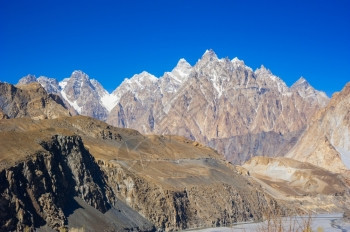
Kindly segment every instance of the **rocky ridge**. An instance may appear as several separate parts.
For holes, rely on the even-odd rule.
[[[263,66],[254,71],[237,58],[230,60],[226,58],[219,59],[214,51],[208,49],[193,67],[185,59],[181,59],[173,70],[158,78],[146,72],[135,75],[131,79],[126,78],[116,90],[109,95],[99,83],[80,71],[74,71],[71,77],[58,83],[43,77],[36,79],[50,92],[58,94],[80,114],[94,117],[103,120],[114,126],[132,128],[147,134],[181,135],[213,147],[225,156],[227,160],[237,163],[241,163],[256,155],[276,156],[286,152],[293,146],[305,128],[315,111],[325,106],[329,98],[322,92],[315,90],[304,78],[300,78],[292,87],[288,88],[284,82]],[[33,77],[29,76],[27,82],[35,81]],[[26,82],[25,78],[19,82]]]
[[[304,162],[308,162],[336,173],[340,173],[349,172],[350,166],[350,104],[350,82],[343,89],[342,91],[333,95],[327,107],[317,112],[312,119],[307,129],[293,149],[286,155],[289,157]]]
[[[3,231],[46,226],[57,229],[64,228],[73,229],[72,223],[91,223],[97,214],[101,218],[108,218],[125,208],[133,217],[126,218],[123,213],[103,225],[111,229],[122,228],[120,223],[129,224],[125,229],[154,230],[153,224],[157,229],[168,230],[229,225],[233,222],[262,219],[263,213],[269,210],[277,210],[285,214],[300,211],[285,200],[276,200],[268,194],[253,180],[246,176],[241,175],[239,169],[221,158],[217,152],[196,142],[178,136],[145,136],[134,130],[115,128],[94,119],[81,116],[35,121],[28,118],[0,120],[0,176],[2,185],[0,191],[2,197],[0,218]],[[82,216],[87,214],[80,211],[89,208],[95,210],[90,219]],[[140,218],[137,222],[132,223],[135,218]]]
[[[28,85],[17,85],[16,87],[10,84],[4,83],[0,83],[0,118],[10,118],[29,117],[33,119],[43,119],[48,118],[50,119],[65,116],[69,116],[70,114],[61,99],[56,95],[48,94],[42,86],[37,83],[32,83]]]
[[[61,230],[68,229],[68,221],[69,217],[74,217],[74,212],[79,210],[79,199],[89,206],[104,214],[114,209],[112,205],[116,205],[116,199],[111,189],[106,183],[106,178],[94,159],[85,148],[80,137],[76,136],[68,136],[56,135],[47,141],[40,142],[41,150],[18,162],[14,166],[0,170],[0,177],[2,185],[0,190],[1,196],[0,231],[33,231],[37,228],[45,226],[57,230]],[[122,218],[114,216],[114,221],[103,224],[103,227],[108,231],[112,231],[116,229],[123,231],[123,226],[130,226],[129,229],[136,228],[142,229],[143,231],[154,230],[153,226],[145,218],[138,221],[136,216],[132,224],[123,223]],[[84,218],[79,218],[81,219],[84,226]]]
[[[134,128],[144,133],[173,134],[184,136],[211,146],[224,155],[227,159],[236,163],[240,163],[256,155],[264,155],[275,156],[292,147],[304,129],[314,112],[327,104],[328,99],[325,94],[314,89],[303,79],[299,80],[292,88],[288,88],[284,82],[263,66],[255,71],[245,65],[243,61],[236,58],[232,60],[226,59],[219,59],[214,52],[210,50],[205,53],[191,69],[182,85],[172,91],[166,91],[153,83],[146,87],[151,94],[140,92],[136,89],[125,94],[120,98],[119,102],[109,114],[107,122],[116,126]],[[158,80],[162,82],[167,76],[165,75]]]

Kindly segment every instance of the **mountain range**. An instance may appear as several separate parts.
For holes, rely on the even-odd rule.
[[[254,71],[237,59],[220,59],[209,49],[192,68],[183,58],[172,71],[159,78],[144,72],[124,81],[111,95],[96,81],[80,71],[74,71],[71,77],[60,81],[52,78],[28,76],[22,78],[16,86],[0,82],[0,231],[79,231],[83,230],[98,231],[102,228],[106,231],[168,231],[230,225],[239,222],[268,220],[277,217],[315,212],[347,212],[350,208],[349,134],[350,130],[350,82],[329,100],[325,94],[312,88],[305,79],[301,78],[290,87],[264,67]],[[343,220],[341,226],[350,225]]]
[[[205,144],[224,154],[227,160],[239,164],[256,155],[271,156],[279,156],[290,150],[306,127],[313,114],[321,108],[326,106],[329,100],[325,93],[316,90],[302,77],[289,87],[278,77],[263,66],[254,71],[237,58],[230,60],[226,58],[219,59],[213,50],[207,50],[193,67],[185,59],[181,59],[173,70],[158,78],[146,72],[142,72],[124,80],[119,87],[109,94],[96,79],[92,79],[81,71],[74,71],[70,77],[59,82],[54,78],[27,76],[22,78],[17,84],[23,84],[33,82],[39,82],[49,93],[58,95],[64,100],[72,115],[79,114],[97,118],[117,127],[132,128],[147,134],[180,135]]]

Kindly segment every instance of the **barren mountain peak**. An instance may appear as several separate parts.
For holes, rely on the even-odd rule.
[[[260,68],[259,68],[255,70],[255,74],[272,74],[272,72],[263,65],[261,65]]]
[[[183,58],[181,58],[178,62],[176,66],[173,70],[181,68],[191,68],[192,66]]]
[[[252,69],[250,67],[246,66],[243,60],[241,60],[237,57],[236,57],[232,59],[231,62],[235,68],[238,68],[239,67],[248,69],[252,71]]]
[[[302,161],[306,161],[324,168],[333,172],[347,172],[350,168],[350,126],[350,113],[349,109],[350,101],[350,86],[348,83],[340,93],[334,94],[328,105],[323,109],[319,110],[314,116],[312,121],[303,135],[295,146],[286,156]],[[314,96],[318,97],[323,92],[313,91]],[[309,93],[311,88],[308,87],[309,91],[304,91],[305,93]]]
[[[87,74],[80,70],[76,70],[72,72],[71,78],[78,79],[85,79],[85,80],[89,79],[89,76]]]
[[[311,86],[307,80],[302,76],[292,85],[291,89],[292,88],[295,88],[299,86],[308,86],[312,87]]]
[[[238,57],[234,57],[231,61],[233,63],[243,63],[244,65],[244,61],[239,59]]]
[[[81,70],[74,70],[72,73],[72,75],[83,74],[87,75]]]
[[[142,71],[141,73],[137,74],[134,75],[134,76],[129,79],[130,81],[133,80],[140,81],[149,80],[153,82],[153,81],[157,81],[158,79],[158,78],[146,71]]]
[[[206,50],[204,54],[202,56],[201,60],[205,59],[207,58],[211,60],[214,59],[218,59],[218,58],[215,52],[211,49],[207,50]]]
[[[189,75],[192,70],[192,66],[183,58],[181,58],[178,62],[175,68],[169,73],[166,73],[169,75],[178,82],[181,83],[186,80],[186,79]]]
[[[189,64],[185,58],[180,58],[177,65],[182,64]]]
[[[20,79],[17,84],[27,84],[32,82],[36,82],[37,80],[36,76],[31,74],[29,74],[25,76]]]

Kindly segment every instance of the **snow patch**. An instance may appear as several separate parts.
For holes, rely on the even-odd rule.
[[[218,94],[218,97],[221,97],[223,90],[222,91],[222,86],[218,85],[219,79],[219,78],[216,73],[213,73],[213,75],[211,79],[210,79],[212,82],[213,86],[216,90]]]
[[[63,90],[67,84],[67,83],[69,79],[67,78],[66,78],[60,82],[59,83],[60,88]]]
[[[108,111],[109,112],[116,106],[119,100],[119,99],[116,95],[112,94],[110,94],[106,93],[105,95],[101,97],[101,102],[102,104]]]
[[[63,90],[61,90],[61,94],[64,99],[80,114],[81,114],[82,107],[80,107],[77,103],[77,101],[71,102],[68,98],[66,94]]]

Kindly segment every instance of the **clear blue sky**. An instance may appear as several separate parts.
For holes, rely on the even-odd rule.
[[[43,75],[56,78],[60,80],[69,76],[73,70],[79,69],[101,82],[107,90],[111,91],[119,85],[123,79],[145,70],[159,77],[166,71],[170,71],[182,56],[193,65],[207,49],[213,49],[219,57],[239,58],[244,60],[247,65],[255,69],[262,64],[284,80],[289,86],[302,75],[316,88],[324,91],[329,95],[341,89],[350,79],[350,0],[317,0],[313,1],[301,0],[275,1],[225,0],[214,0],[210,1],[194,0],[105,1],[27,0],[0,0],[0,80],[15,84],[18,79],[27,74]]]

